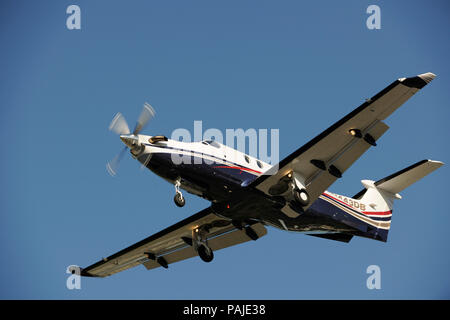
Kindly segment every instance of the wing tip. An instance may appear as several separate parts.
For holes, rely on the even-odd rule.
[[[423,89],[422,88],[433,80],[436,76],[434,73],[428,72],[426,73],[420,74],[414,77],[406,78],[402,78],[398,80],[403,84],[411,88]]]
[[[426,72],[428,73],[424,73],[417,76],[427,83],[431,82],[436,76],[437,75],[431,72]]]
[[[437,166],[438,167],[440,167],[444,165],[445,163],[441,161],[435,160],[431,160],[429,159],[426,161]]]

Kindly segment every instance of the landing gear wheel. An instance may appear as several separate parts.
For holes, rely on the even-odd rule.
[[[298,189],[298,188],[294,190],[294,196],[296,201],[302,206],[307,206],[309,203],[309,196],[306,190],[304,189]]]
[[[174,195],[174,200],[175,204],[179,207],[183,207],[185,204],[185,200],[181,193],[176,193],[175,197]]]
[[[213,260],[214,256],[213,252],[210,248],[209,250],[205,245],[200,245],[197,249],[198,254],[201,259],[205,262],[210,262]]]

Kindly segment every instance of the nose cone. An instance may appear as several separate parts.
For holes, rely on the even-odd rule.
[[[133,135],[121,135],[120,138],[123,142],[126,145],[131,149],[138,145],[138,140],[137,136]]]

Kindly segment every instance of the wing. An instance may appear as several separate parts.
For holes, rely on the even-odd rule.
[[[197,230],[207,242],[209,247],[214,251],[251,240],[251,239],[244,230],[238,230],[227,220],[222,219],[215,215],[209,207],[182,221],[161,231],[90,266],[81,270],[81,275],[93,277],[105,277],[133,267],[142,264],[148,269],[151,269],[162,266],[167,268],[169,264],[189,258],[198,255],[192,244],[193,234]],[[251,225],[251,229],[255,232],[258,237],[264,236],[267,232],[264,226],[259,223]]]
[[[265,193],[273,195],[281,194],[287,198],[288,192],[282,181],[288,181],[284,177],[291,171],[303,179],[303,184],[310,197],[309,204],[303,208],[306,209],[372,145],[376,145],[376,141],[389,128],[383,121],[414,94],[435,78],[433,73],[426,73],[410,78],[402,78],[395,81],[383,90],[357,108],[313,139],[284,159],[276,166],[252,182],[249,186],[256,188]],[[294,217],[298,215],[287,206],[281,210],[289,216]]]

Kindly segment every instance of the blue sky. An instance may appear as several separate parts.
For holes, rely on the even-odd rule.
[[[450,298],[450,268],[448,230],[450,223],[447,199],[449,155],[449,36],[448,3],[444,1],[233,1],[2,1],[0,8],[0,85],[2,153],[0,246],[2,254],[1,299],[131,299],[415,299]],[[180,209],[173,204],[173,187],[147,170],[143,172],[130,156],[123,160],[118,177],[109,177],[104,165],[123,147],[119,138],[106,129],[115,113],[121,111],[132,126],[146,100],[156,108],[157,116],[143,133],[170,135],[175,128],[193,129],[193,120],[203,120],[203,128],[275,128],[280,130],[280,158],[293,151],[399,77],[411,76],[430,71],[438,77],[386,121],[391,128],[381,139],[377,147],[370,150],[329,190],[350,196],[362,189],[360,179],[378,179],[424,158],[444,161],[448,164],[403,192],[403,200],[396,202],[388,243],[359,238],[345,244],[269,228],[269,234],[260,240],[217,252],[210,265],[195,258],[175,264],[168,269],[147,271],[141,266],[105,279],[82,279],[82,290],[67,290],[65,269],[72,264],[87,266],[208,206],[206,201],[187,194],[187,205]],[[73,3],[81,6],[82,30],[66,29],[66,7]],[[381,7],[381,30],[366,29],[366,8],[373,3]],[[366,267],[373,264],[381,266],[381,290],[366,289]]]

